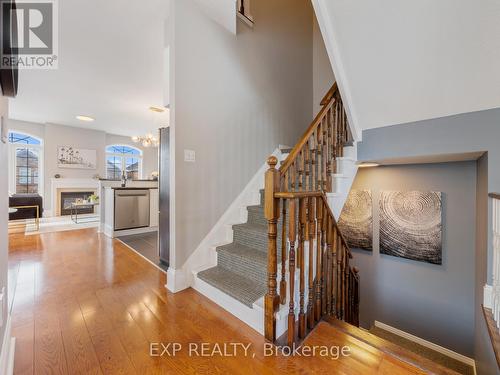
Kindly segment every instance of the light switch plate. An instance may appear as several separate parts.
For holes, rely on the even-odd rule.
[[[194,150],[189,150],[185,149],[184,152],[184,161],[187,162],[195,162],[196,160],[196,155]]]

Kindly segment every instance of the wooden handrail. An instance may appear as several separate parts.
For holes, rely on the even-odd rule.
[[[495,192],[491,193],[488,194],[490,198],[497,199],[499,199],[500,201],[500,193],[493,193]]]
[[[330,102],[334,95],[338,90],[337,82],[336,81],[327,93],[322,99],[320,103],[320,105],[324,106]]]
[[[279,170],[281,174],[286,173],[299,154],[300,151],[311,137],[325,116],[332,106],[335,101],[334,98],[335,90],[338,88],[336,82],[332,87],[328,93],[332,92],[332,95],[327,94],[320,103],[324,106],[310,125],[294,147],[288,156],[285,161],[281,166]],[[325,105],[323,102],[326,98],[329,98]]]

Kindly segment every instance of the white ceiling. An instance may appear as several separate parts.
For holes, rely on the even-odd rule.
[[[9,117],[14,119],[42,123],[54,123],[103,130],[109,133],[125,135],[141,135],[165,124],[165,115],[154,116],[148,109],[151,105],[163,106],[164,46],[164,22],[167,16],[168,0],[143,0],[139,1],[107,0],[59,0],[59,68],[55,70],[24,70],[20,72],[19,95],[10,101]],[[97,121],[90,123],[82,122],[75,119],[76,114],[94,117]]]
[[[496,0],[426,0],[412,1],[390,0],[368,1],[336,0],[314,0],[316,10],[322,8],[326,16],[322,29],[327,24],[333,28],[329,53],[336,52],[337,56],[332,59],[335,69],[335,58],[339,59],[336,65],[342,68],[334,73],[350,98],[349,105],[359,128],[366,129],[492,108],[500,107],[500,2]]]

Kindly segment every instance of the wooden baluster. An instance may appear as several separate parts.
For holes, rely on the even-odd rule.
[[[348,323],[352,323],[351,316],[351,308],[352,304],[351,297],[352,297],[351,290],[352,278],[351,271],[350,268],[347,274],[347,293],[346,312],[346,320]]]
[[[344,108],[342,103],[340,103],[341,117],[341,128],[340,137],[341,141],[340,150],[340,156],[342,157],[344,156],[344,152],[345,134],[345,115]]]
[[[287,336],[287,344],[291,347],[295,340],[295,305],[294,300],[295,294],[295,253],[296,231],[296,207],[295,199],[291,199],[289,202],[289,222],[288,237],[290,246],[289,255],[289,290],[290,294],[289,301],[288,327]]]
[[[281,271],[280,292],[279,294],[280,298],[280,302],[283,306],[286,302],[287,289],[286,280],[286,252],[287,240],[286,233],[287,235],[286,229],[287,225],[287,203],[285,199],[283,199],[282,208],[282,225],[281,248]],[[285,177],[285,181],[287,180]]]
[[[326,309],[325,313],[330,315],[332,301],[331,297],[332,297],[332,286],[331,279],[332,281],[331,275],[332,271],[331,267],[332,243],[332,219],[329,215],[327,218],[327,245],[325,257],[326,263],[325,268],[326,274],[325,272],[326,282]]]
[[[311,182],[312,190],[316,192],[316,167],[317,139],[317,133],[315,129],[311,138],[312,146],[312,151],[311,162],[312,168],[311,166],[312,171],[311,176]]]
[[[305,257],[304,253],[305,241],[305,233],[304,233],[307,220],[306,213],[306,199],[302,197],[299,201],[299,225],[300,225],[298,234],[299,242],[299,256],[300,278],[300,285],[299,294],[300,298],[299,303],[299,337],[301,338],[305,337],[306,329],[306,318],[304,309],[305,299],[304,300],[305,294]]]
[[[327,294],[326,282],[327,278],[326,271],[327,262],[325,258],[326,253],[327,241],[327,227],[329,215],[326,206],[327,202],[323,206],[323,212],[322,235],[322,242],[321,255],[322,259],[321,292],[322,303],[321,310],[322,317],[326,314],[326,292]]]
[[[309,224],[309,240],[308,279],[308,306],[307,310],[308,318],[308,325],[311,330],[314,326],[314,295],[315,291],[314,284],[314,277],[313,273],[314,271],[313,267],[314,263],[314,239],[316,235],[315,220],[315,198],[309,198],[309,210],[308,214]]]
[[[343,257],[341,265],[341,277],[342,285],[341,294],[342,292],[341,299],[341,315],[343,320],[345,320],[345,298],[346,294],[345,292],[346,288],[345,277],[345,267],[347,255],[344,247],[342,251],[343,253]]]
[[[333,113],[332,118],[332,165],[331,170],[332,168],[332,173],[338,173],[337,158],[337,115],[338,117],[337,110],[337,104],[336,102],[332,108]]]
[[[322,136],[321,123],[320,123],[317,130],[317,185],[316,185],[318,190],[321,190],[322,186],[322,164],[323,166],[322,160],[323,156],[322,149]]]
[[[341,158],[342,156],[343,148],[341,140],[341,130],[342,124],[341,126],[342,113],[342,109],[340,101],[339,101],[337,105],[337,114],[338,112],[337,119],[337,148],[338,154]]]
[[[336,307],[337,318],[339,319],[343,318],[341,316],[342,290],[341,265],[342,262],[343,250],[344,249],[340,245],[336,260],[337,262],[336,272],[337,286],[336,284],[337,294]]]
[[[354,308],[354,325],[358,327],[359,327],[359,303],[360,299],[359,290],[359,269],[355,267],[353,268],[354,274],[354,296],[353,300]]]
[[[310,142],[308,141],[305,146],[304,149],[304,153],[305,173],[305,191],[311,191],[310,188],[310,161],[311,157]]]
[[[332,108],[327,113],[327,152],[326,165],[327,163],[326,169],[327,173],[326,189],[327,192],[332,192],[332,157],[331,159],[332,149]]]
[[[296,164],[297,163],[293,162],[290,168],[290,191],[292,191],[292,192],[296,191]]]
[[[328,146],[327,121],[326,116],[323,120],[323,125],[322,129],[323,133],[323,153],[322,164],[323,162],[322,169],[323,175],[322,179],[323,181],[322,190],[327,191],[328,191],[327,181],[328,181],[327,167],[328,165]]]
[[[283,186],[282,191],[286,192],[289,191],[290,188],[289,183],[290,185],[289,176],[289,170],[287,170],[284,175],[283,180]]]
[[[317,201],[316,208],[316,218],[317,222],[316,235],[316,288],[315,311],[315,320],[318,321],[321,319],[321,287],[322,251],[322,243],[323,239],[321,235],[321,231],[323,220],[323,200],[320,196],[315,200]]]
[[[336,282],[337,284],[336,275],[336,261],[337,249],[339,240],[338,233],[338,227],[334,225],[333,230],[333,239],[331,259],[331,264],[332,270],[331,274],[332,290],[332,303],[331,308],[330,315],[335,316],[336,312],[336,301],[337,297]]]
[[[343,296],[344,302],[344,313],[345,315],[345,310],[347,310],[348,298],[348,281],[349,265],[349,261],[348,252],[347,248],[344,247],[345,254],[344,275],[345,284],[344,289],[344,298]]]
[[[304,154],[303,150],[301,150],[298,157],[298,191],[303,191],[303,183],[304,165]]]
[[[277,225],[279,217],[279,199],[275,198],[275,193],[279,191],[280,178],[279,177],[279,171],[275,169],[277,162],[277,157],[271,156],[268,160],[269,168],[265,176],[265,200],[264,204],[265,216],[268,222],[268,266],[267,270],[268,274],[268,290],[265,299],[265,338],[274,342],[276,339],[276,323],[275,316],[279,303],[279,297],[277,293]]]

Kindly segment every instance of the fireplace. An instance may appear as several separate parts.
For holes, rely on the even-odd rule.
[[[86,200],[96,192],[92,191],[87,191],[77,192],[71,191],[73,192],[60,192],[60,215],[62,216],[71,215],[71,204],[79,200]],[[79,214],[94,214],[95,206],[84,206],[76,208]]]

